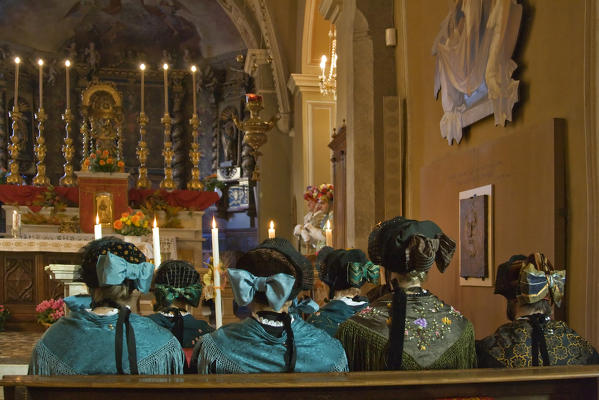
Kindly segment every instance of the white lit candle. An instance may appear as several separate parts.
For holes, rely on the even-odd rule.
[[[69,72],[71,64],[70,60],[67,59],[65,62],[66,72],[66,108],[70,110],[70,83]]]
[[[18,237],[19,220],[19,216],[20,216],[17,210],[13,210],[12,219],[12,233],[13,237]]]
[[[153,232],[153,243],[154,263],[157,269],[161,263],[160,239],[159,232],[159,226],[158,228],[156,217],[154,219],[152,234]]]
[[[143,62],[141,65],[140,63],[141,77],[141,113],[144,113],[144,74],[146,66]]]
[[[94,227],[94,235],[96,240],[102,238],[102,226],[100,223],[99,216],[97,213],[96,218],[96,223]]]
[[[276,235],[274,226],[274,222],[272,219],[270,222],[270,226],[268,230],[268,238],[271,239],[275,238]]]
[[[196,82],[195,73],[197,69],[195,65],[194,64],[191,68],[192,74],[192,91],[193,97],[192,95],[193,101],[193,109],[192,114],[196,114],[197,113],[196,108]]]
[[[168,64],[164,63],[163,65],[164,75],[164,102],[165,114],[168,114],[168,75],[167,77]]]
[[[19,69],[20,61],[21,61],[19,57],[15,57],[14,61],[15,63],[15,79],[14,100],[14,108],[17,109],[18,107],[18,97],[19,77]]]
[[[43,68],[44,62],[42,59],[38,59],[39,73],[39,108],[42,109],[43,107]]]
[[[219,267],[220,261],[219,253],[218,230],[215,219],[213,216],[212,227],[212,236],[213,258],[213,279],[215,291],[215,302],[216,324],[217,329],[222,326],[222,310],[221,299],[220,276],[220,271]]]
[[[326,245],[332,247],[333,245],[332,228],[331,230],[330,220],[328,220],[326,224],[325,231]]]

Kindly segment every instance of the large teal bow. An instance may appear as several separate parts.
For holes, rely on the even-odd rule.
[[[154,290],[154,295],[155,295],[157,304],[168,307],[177,299],[184,299],[184,301],[193,307],[197,307],[201,298],[202,288],[201,282],[193,285],[185,287],[175,287],[167,285],[156,284]]]
[[[148,292],[153,277],[154,265],[147,262],[137,263],[139,264],[130,263],[124,259],[109,252],[99,256],[96,266],[96,270],[100,286],[120,285],[127,279],[132,281],[136,289],[143,293]]]
[[[261,292],[265,293],[269,304],[275,311],[279,311],[287,300],[291,293],[295,280],[295,278],[290,275],[279,273],[269,277],[257,277],[245,270],[228,268],[227,272],[229,276],[235,300],[238,305],[244,306],[250,304],[253,300],[256,292]]]
[[[550,296],[554,303],[559,307],[563,297],[565,282],[565,270],[542,271],[538,270],[531,262],[520,270],[520,279],[519,284],[520,294],[518,298],[520,302],[529,304],[537,302]]]
[[[292,304],[289,308],[289,314],[313,314],[319,311],[319,305],[315,301],[310,298],[306,297],[300,301],[296,298],[293,300]]]
[[[364,283],[369,282],[375,284],[377,284],[380,278],[380,274],[379,271],[380,267],[372,262],[369,261],[365,263],[355,262],[349,262],[347,271],[348,277],[348,281],[352,287],[361,287]]]

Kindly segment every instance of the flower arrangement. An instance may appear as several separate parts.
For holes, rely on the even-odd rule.
[[[160,191],[156,191],[151,195],[145,198],[139,207],[146,215],[154,215],[159,211],[164,211],[165,215],[165,220],[160,222],[160,228],[181,228],[183,227],[181,219],[179,218],[179,214],[183,207],[172,206],[165,200]]]
[[[327,202],[331,202],[333,199],[334,189],[334,185],[332,184],[328,184],[324,183],[326,184],[321,184],[316,187],[317,192],[316,196],[317,200],[322,202],[326,201]]]
[[[0,330],[1,332],[4,328],[4,325],[6,321],[10,316],[10,313],[6,307],[5,309],[5,306],[0,304]]]
[[[213,191],[216,189],[218,189],[222,191],[226,188],[226,183],[218,180],[216,174],[212,174],[207,176],[203,179],[204,189],[206,191]]]
[[[42,301],[41,303],[36,306],[37,318],[38,323],[44,325],[48,325],[52,324],[65,315],[64,310],[64,302],[62,298],[56,300],[52,299]]]
[[[96,172],[124,172],[124,163],[122,160],[118,160],[118,158],[114,152],[110,152],[107,150],[100,150],[98,149],[87,158],[83,161],[83,168],[86,168],[91,171]]]
[[[121,218],[114,221],[113,226],[116,232],[125,236],[143,236],[148,234],[151,232],[149,218],[141,211],[137,211],[135,214],[130,208],[128,212],[122,213]]]

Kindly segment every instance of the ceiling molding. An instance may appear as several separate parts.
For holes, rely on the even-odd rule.
[[[320,84],[318,75],[312,74],[300,74],[292,73],[289,78],[287,82],[287,87],[291,94],[295,94],[298,91],[302,93],[307,92],[320,92],[319,82]]]
[[[327,20],[329,20],[334,25],[342,10],[342,0],[322,0],[319,7],[319,11],[322,16]]]

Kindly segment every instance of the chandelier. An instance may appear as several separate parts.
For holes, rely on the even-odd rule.
[[[336,46],[336,32],[334,27],[332,27],[328,34],[329,38],[329,46],[330,64],[327,74],[327,62],[328,60],[326,55],[322,55],[320,64],[321,72],[319,79],[319,86],[321,94],[326,95],[332,94],[336,101],[336,65],[337,61]]]

